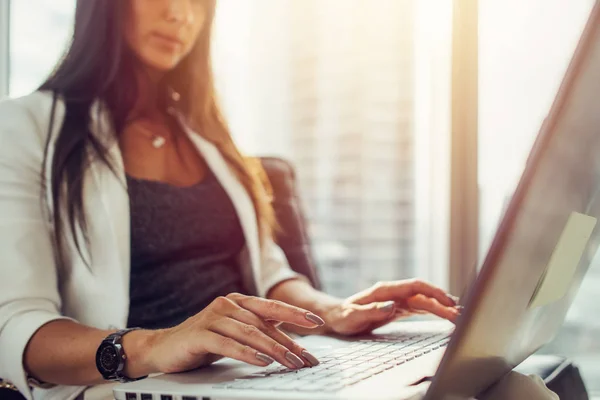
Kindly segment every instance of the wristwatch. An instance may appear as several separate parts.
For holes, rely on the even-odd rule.
[[[129,328],[127,329],[120,330],[107,336],[101,343],[96,353],[96,365],[98,370],[106,380],[117,381],[124,383],[138,380],[146,378],[146,376],[134,379],[128,377],[123,374],[127,358],[122,345],[122,339],[124,335],[132,331],[140,329],[141,328]]]

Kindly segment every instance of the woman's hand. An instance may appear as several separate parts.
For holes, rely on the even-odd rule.
[[[212,363],[224,356],[258,366],[266,366],[276,361],[290,368],[318,365],[318,360],[275,326],[283,322],[307,328],[315,328],[324,324],[322,319],[306,310],[277,301],[243,295],[235,293],[227,296],[218,298],[202,311],[175,327],[155,332],[148,344],[149,350],[148,361],[150,370],[155,372],[172,373],[190,370]]]
[[[460,313],[457,304],[457,299],[449,295],[439,288],[427,283],[417,280],[404,280],[378,283],[370,288],[350,297],[338,305],[332,307],[323,315],[327,325],[328,331],[339,334],[352,335],[369,332],[399,318],[416,314],[429,313],[454,322]]]

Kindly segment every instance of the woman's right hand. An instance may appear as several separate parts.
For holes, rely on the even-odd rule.
[[[309,311],[277,301],[234,293],[224,297],[219,297],[199,313],[173,328],[155,331],[149,342],[150,348],[146,350],[149,364],[154,372],[171,373],[182,372],[210,364],[224,356],[258,366],[266,366],[275,361],[293,369],[317,365],[319,361],[301,346],[276,327],[281,323],[288,323],[307,328],[315,328],[325,324],[322,319]]]

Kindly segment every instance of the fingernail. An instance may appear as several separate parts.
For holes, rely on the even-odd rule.
[[[392,308],[393,310],[395,304],[394,301],[391,301],[384,303],[378,307],[381,311],[388,312],[392,311]]]
[[[286,359],[290,362],[297,368],[301,368],[305,366],[304,362],[296,355],[288,351],[285,356]]]
[[[266,363],[267,365],[273,363],[275,360],[267,355],[259,352],[256,353],[256,358],[260,360],[262,362]]]
[[[452,294],[447,294],[447,297],[455,303],[458,304],[460,300],[460,298],[456,296],[450,295]]]
[[[320,364],[319,360],[316,357],[306,350],[303,350],[301,353],[303,357],[304,357],[310,362],[311,366],[316,366]]]
[[[323,319],[312,313],[307,313],[306,315],[306,319],[318,325],[319,326],[323,326],[325,323]]]

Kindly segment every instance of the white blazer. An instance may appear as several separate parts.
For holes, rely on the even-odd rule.
[[[67,240],[68,265],[58,266],[55,262],[55,250],[52,238],[52,206],[50,198],[41,199],[41,174],[53,97],[47,92],[36,92],[28,96],[0,102],[0,377],[13,383],[27,398],[61,400],[75,398],[85,387],[58,386],[48,389],[30,389],[22,361],[25,348],[32,335],[44,324],[60,318],[70,318],[88,326],[104,329],[125,327],[128,319],[129,302],[130,246],[130,215],[124,168],[118,144],[112,145],[109,155],[116,161],[118,178],[100,162],[93,163],[84,177],[84,207],[88,221],[89,246],[84,249],[84,256],[91,261],[91,268],[87,267],[79,255],[72,239]],[[244,284],[256,295],[264,297],[271,287],[284,280],[299,277],[290,268],[281,250],[272,241],[260,249],[254,208],[249,196],[228,166],[217,148],[182,123],[185,131],[231,198],[245,234],[246,246],[239,256]],[[49,141],[49,159],[47,165],[46,183],[50,188],[51,164],[55,141],[65,115],[65,104],[59,100],[56,104],[54,128]],[[106,114],[97,117],[98,101],[92,108],[92,129],[108,129]]]

